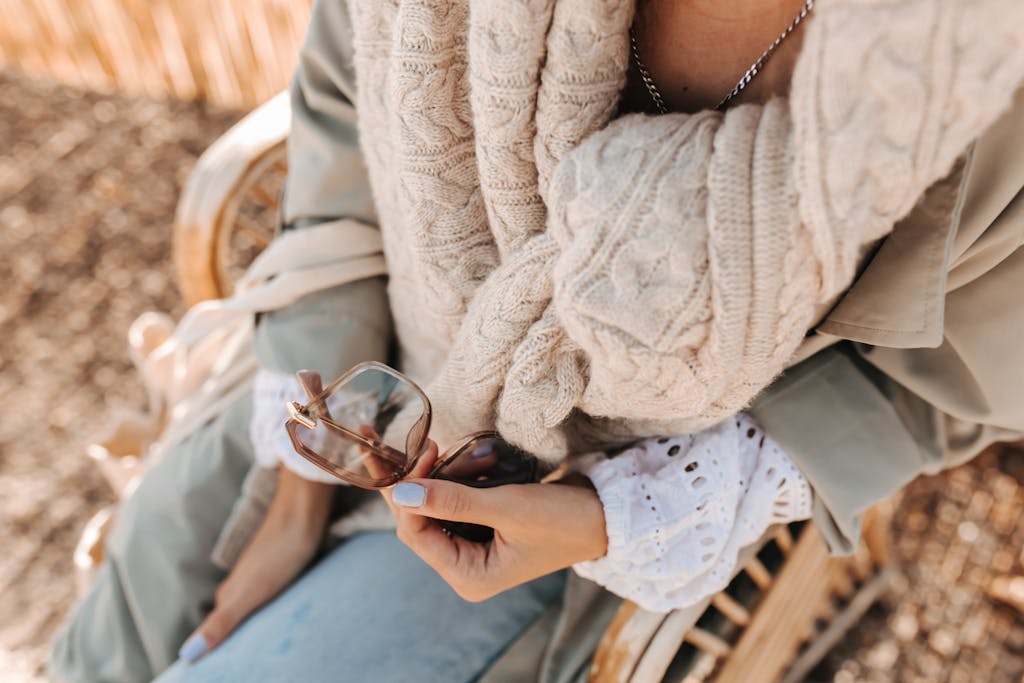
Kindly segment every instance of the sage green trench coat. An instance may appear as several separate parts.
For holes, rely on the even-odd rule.
[[[808,336],[794,364],[753,403],[749,410],[809,479],[814,491],[814,521],[833,553],[851,553],[859,536],[860,514],[917,476],[962,463],[996,440],[1015,440],[1024,435],[1024,126],[1024,93],[1018,93],[1014,108],[976,141],[948,177],[931,187],[915,209],[865,258],[858,278]],[[146,513],[156,500],[174,495],[155,475],[140,487],[150,501],[129,501],[108,547],[108,562],[91,592],[57,638],[52,659],[54,670],[69,680],[142,680],[172,662],[176,647],[200,619],[202,607],[223,575],[206,560],[217,532],[226,519],[252,461],[245,428],[249,406],[239,406],[178,448],[204,448],[203,466],[187,465],[159,475],[194,493],[192,503],[176,518]],[[318,2],[292,88],[293,125],[289,142],[290,174],[281,218],[287,230],[341,217],[375,223],[372,198],[358,147],[349,25],[343,2]],[[264,366],[285,373],[308,367],[333,376],[364,359],[388,359],[390,334],[383,278],[327,290],[258,320],[256,350]],[[584,678],[588,658],[620,601],[593,584],[573,578],[564,598],[507,650],[483,681],[570,681]],[[177,566],[193,568],[176,576],[153,568],[170,551]]]

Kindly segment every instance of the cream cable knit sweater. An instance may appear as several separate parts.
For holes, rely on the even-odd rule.
[[[641,436],[695,432],[737,412],[784,367],[815,320],[815,311],[850,284],[861,248],[885,235],[978,134],[1005,109],[1024,76],[1024,4],[1018,0],[819,0],[787,99],[716,113],[651,117],[631,115],[612,121],[628,63],[627,31],[633,8],[622,0],[351,0],[362,142],[380,217],[391,280],[390,293],[407,371],[429,384],[441,438],[496,424],[509,439],[548,459]]]

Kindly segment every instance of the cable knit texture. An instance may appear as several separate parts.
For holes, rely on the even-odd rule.
[[[593,482],[604,506],[609,545],[607,555],[597,560],[578,564],[573,568],[579,574],[652,611],[666,611],[691,605],[727,586],[734,574],[740,550],[760,538],[771,525],[805,519],[811,515],[811,488],[795,466],[748,416],[741,415],[694,436],[648,439],[609,459],[601,455],[581,468]]]
[[[850,285],[861,248],[885,235],[968,146],[1009,104],[1024,75],[1024,4],[1018,0],[820,0],[807,30],[788,99],[692,115],[613,117],[628,65],[631,3],[613,0],[351,0],[362,142],[384,234],[391,300],[407,372],[429,385],[440,440],[496,425],[509,440],[550,460],[639,437],[697,432],[738,412],[781,371],[810,328],[817,308]]]

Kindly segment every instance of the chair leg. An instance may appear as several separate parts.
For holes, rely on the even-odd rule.
[[[75,568],[75,586],[77,595],[81,597],[86,593],[91,585],[104,556],[104,545],[107,534],[113,523],[115,507],[109,506],[98,511],[87,523],[73,553],[73,561]]]
[[[738,564],[754,594],[752,602],[724,591],[702,603],[698,612],[680,610],[665,617],[645,612],[632,603],[625,603],[607,630],[594,659],[589,678],[592,683],[647,682],[661,680],[672,667],[681,643],[687,643],[697,651],[692,659],[676,662],[685,683],[751,683],[783,679],[793,683],[802,679],[884,591],[896,571],[890,566],[890,523],[895,505],[890,500],[865,515],[864,544],[852,558],[830,557],[823,540],[813,524],[805,523],[795,539],[789,528],[771,530],[755,547],[763,549],[765,541],[774,540],[782,556],[779,567],[752,550]],[[696,626],[697,620],[710,604],[722,620],[709,628]],[[829,624],[820,632],[816,632],[820,622]]]

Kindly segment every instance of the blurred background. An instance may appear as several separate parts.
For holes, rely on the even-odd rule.
[[[134,372],[125,340],[130,323],[144,311],[157,310],[180,316],[185,308],[171,262],[172,223],[179,194],[200,153],[239,118],[286,87],[311,4],[310,0],[0,0],[0,437],[0,682],[43,681],[47,641],[76,597],[72,553],[88,520],[116,499],[85,449],[117,407],[143,407],[146,397]],[[1024,450],[1008,446],[993,449],[963,468],[914,482],[896,504],[894,548],[900,569],[892,586],[807,679],[814,681],[982,682],[1015,683],[1024,680],[1024,587],[1011,579],[1024,573]]]

